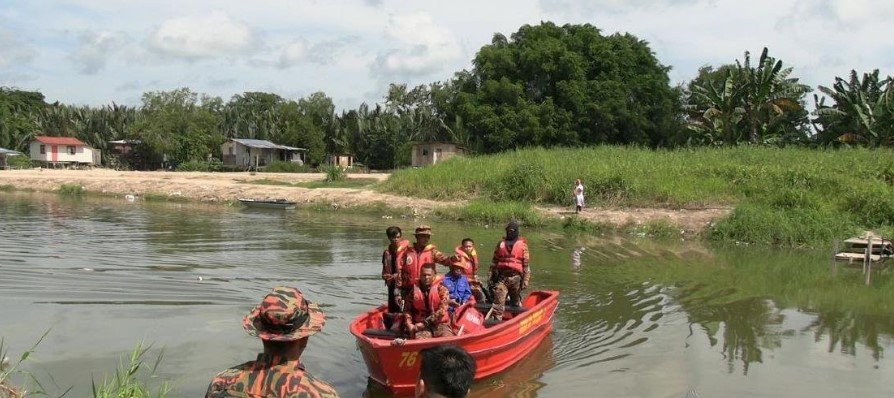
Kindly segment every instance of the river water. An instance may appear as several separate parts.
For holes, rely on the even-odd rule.
[[[365,367],[346,326],[354,316],[385,300],[383,285],[378,275],[385,228],[392,223],[410,231],[419,220],[297,211],[263,211],[193,204],[125,202],[117,199],[69,199],[40,194],[0,193],[0,333],[14,358],[50,330],[26,366],[50,391],[73,387],[70,397],[90,396],[91,381],[112,374],[120,359],[141,342],[153,345],[149,363],[163,348],[164,356],[153,381],[170,380],[176,396],[200,397],[213,373],[253,358],[261,343],[243,332],[240,318],[276,284],[295,285],[328,314],[325,330],[311,338],[303,359],[311,373],[333,384],[344,397],[384,395],[381,390],[368,384]],[[894,396],[894,362],[884,354],[894,345],[894,315],[878,302],[892,299],[888,274],[877,274],[873,287],[864,287],[858,270],[831,270],[826,253],[769,250],[735,246],[706,248],[704,242],[656,242],[636,237],[595,237],[522,229],[532,249],[533,288],[562,291],[553,334],[532,355],[502,375],[475,384],[472,396],[620,396],[681,397],[693,390],[703,397],[770,396]],[[435,223],[433,242],[450,251],[466,235],[475,239],[485,260],[501,235],[501,227]]]

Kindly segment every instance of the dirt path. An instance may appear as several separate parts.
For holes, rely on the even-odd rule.
[[[292,183],[322,180],[326,175],[318,173],[232,173],[115,171],[106,169],[76,170],[29,169],[0,171],[0,185],[12,185],[19,189],[30,189],[38,191],[57,191],[62,184],[80,184],[87,191],[121,196],[130,195],[140,196],[155,195],[211,202],[233,201],[239,198],[283,198],[303,203],[321,203],[335,207],[348,207],[383,203],[392,208],[404,209],[410,214],[424,214],[438,207],[461,205],[461,202],[447,202],[392,195],[361,188],[308,188],[285,186],[252,184],[251,181],[270,180]],[[579,216],[590,221],[622,225],[644,223],[655,220],[666,220],[681,227],[688,233],[699,233],[712,221],[729,214],[730,208],[712,208],[700,210],[679,210],[656,208],[617,209],[587,209]],[[560,218],[573,214],[570,208],[550,207],[540,207],[541,211],[553,217]],[[382,181],[388,178],[390,174],[349,174],[348,178],[362,178]]]
[[[699,233],[709,226],[714,221],[724,217],[730,213],[733,208],[725,207],[715,207],[717,208],[695,209],[640,208],[586,208],[577,216],[589,221],[597,223],[606,223],[618,226],[629,225],[639,225],[658,220],[664,220],[681,228],[685,234]],[[545,213],[559,218],[576,215],[570,206],[565,208],[557,207],[545,207],[539,209]]]

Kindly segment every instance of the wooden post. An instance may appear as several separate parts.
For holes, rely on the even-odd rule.
[[[869,237],[868,242],[867,249],[868,251],[866,271],[865,285],[869,286],[871,282],[872,262],[872,256],[873,242],[871,237]]]
[[[838,254],[840,241],[836,239],[833,244],[833,249],[831,257],[830,269],[830,273],[833,278],[837,276],[838,270],[836,258],[837,252]]]

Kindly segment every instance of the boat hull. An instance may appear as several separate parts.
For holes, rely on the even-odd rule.
[[[244,205],[251,208],[259,208],[282,209],[287,209],[285,210],[295,209],[297,204],[296,202],[284,201],[264,201],[248,199],[238,199]]]
[[[492,327],[473,333],[449,337],[420,340],[408,340],[402,345],[392,345],[393,340],[372,337],[362,334],[365,329],[382,327],[382,313],[387,309],[383,306],[359,316],[351,323],[351,331],[354,335],[369,372],[369,377],[397,395],[413,394],[419,373],[420,351],[426,348],[443,344],[453,344],[464,348],[475,359],[477,368],[474,380],[479,380],[502,372],[522,359],[535,349],[552,330],[552,319],[558,304],[558,291],[536,291],[529,294],[523,304],[525,311]]]

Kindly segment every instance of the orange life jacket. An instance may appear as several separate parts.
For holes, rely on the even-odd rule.
[[[440,306],[441,302],[439,290],[443,276],[437,276],[430,287],[427,295],[423,293],[418,284],[413,287],[413,299],[412,306],[413,310],[412,319],[414,323],[419,323],[429,316]],[[448,324],[450,320],[447,312],[445,311],[440,320],[441,323]]]
[[[383,267],[382,271],[383,275],[388,274],[394,274],[400,272],[401,265],[403,262],[405,254],[411,245],[409,240],[401,239],[397,242],[396,255],[396,262],[392,264],[392,254],[390,249],[390,245],[385,248],[382,261]]]
[[[404,260],[400,268],[401,278],[401,285],[407,287],[417,285],[420,273],[421,267],[425,264],[434,262],[434,251],[437,247],[432,244],[428,244],[421,252],[417,252],[414,247],[409,247],[404,256]]]
[[[515,271],[519,273],[523,273],[523,254],[526,249],[527,251],[527,244],[524,238],[519,237],[515,242],[510,253],[506,246],[506,242],[505,239],[500,242],[495,252],[496,265],[497,269],[507,269]]]
[[[455,249],[455,253],[457,257],[463,260],[467,263],[471,265],[469,268],[465,269],[465,274],[468,278],[472,278],[477,272],[478,268],[478,257],[477,252],[474,248],[471,255],[467,253],[463,250],[462,246],[457,246]]]

